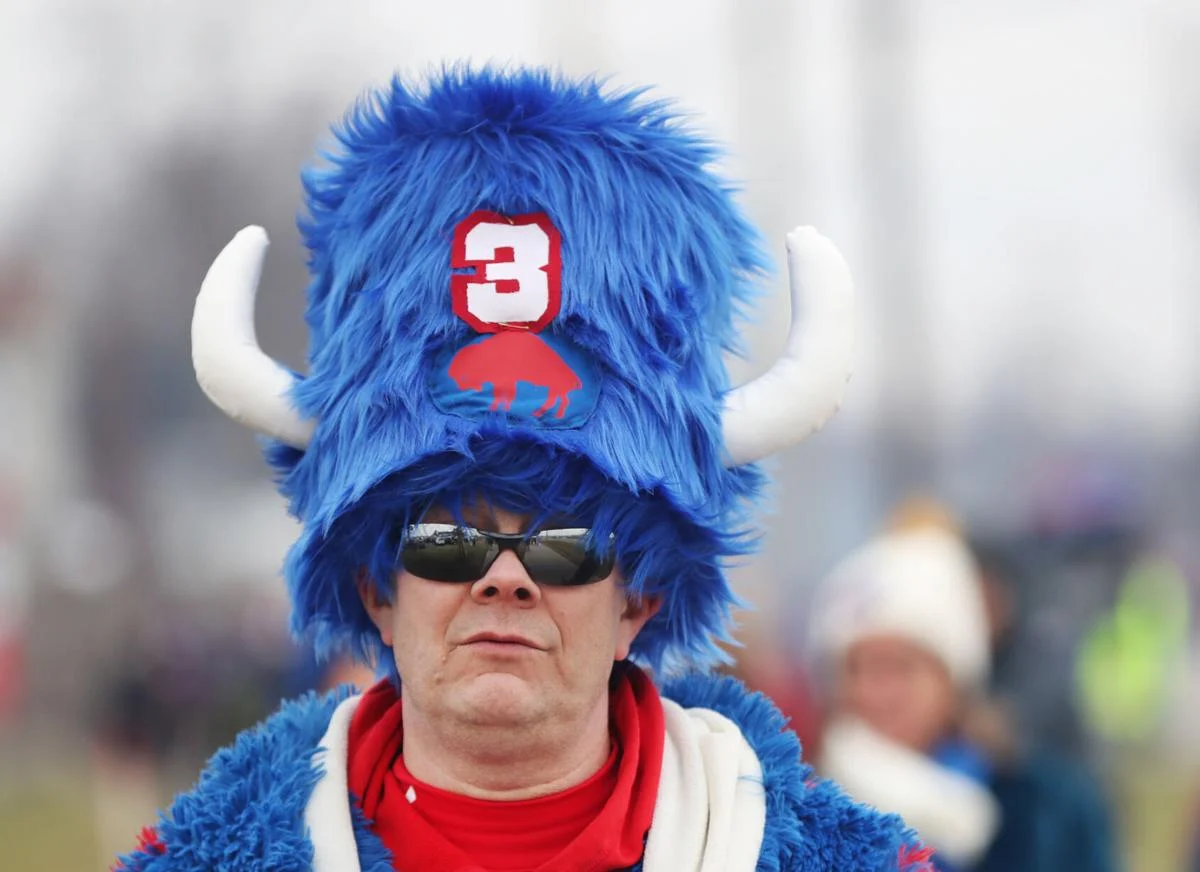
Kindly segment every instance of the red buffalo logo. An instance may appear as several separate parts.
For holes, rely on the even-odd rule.
[[[548,389],[547,401],[532,413],[534,417],[541,417],[557,403],[558,407],[554,417],[563,418],[569,405],[569,394],[583,387],[579,376],[551,346],[534,333],[515,330],[504,330],[459,350],[449,364],[448,373],[460,390],[482,391],[491,384],[492,396],[491,410],[510,410],[516,398],[519,382]]]

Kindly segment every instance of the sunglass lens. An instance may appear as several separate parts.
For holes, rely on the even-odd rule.
[[[405,570],[414,575],[429,580],[447,582],[470,582],[482,578],[495,555],[495,547],[488,538],[474,531],[450,525],[422,524],[411,527],[401,552],[401,561]]]
[[[588,530],[566,530],[545,530],[533,537],[525,547],[521,559],[532,580],[541,584],[565,586],[582,585],[601,580],[611,574],[615,560],[608,554],[599,557],[588,550]]]

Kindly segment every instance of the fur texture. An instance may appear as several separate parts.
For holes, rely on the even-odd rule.
[[[157,826],[158,847],[148,847],[121,858],[125,872],[196,872],[219,869],[223,872],[299,872],[310,868],[312,849],[303,827],[303,813],[317,776],[311,763],[315,748],[344,692],[320,697],[309,695],[287,705],[263,725],[242,735],[231,747],[216,754],[193,790],[179,797]],[[709,707],[736,722],[761,761],[767,800],[766,828],[758,868],[762,872],[830,872],[844,870],[882,872],[913,867],[912,856],[920,844],[898,819],[855,804],[831,783],[812,779],[810,768],[801,762],[799,743],[776,708],[762,694],[750,693],[734,679],[695,675],[665,685],[662,694],[686,707]],[[388,852],[359,816],[355,820],[363,872],[392,872]]]
[[[635,659],[659,671],[716,662],[733,598],[724,576],[723,561],[748,549],[747,510],[763,483],[757,467],[725,469],[720,413],[728,381],[721,353],[735,347],[734,318],[750,299],[765,262],[755,233],[735,204],[730,189],[709,171],[715,148],[683,127],[665,104],[646,100],[640,92],[606,93],[597,80],[567,81],[543,70],[445,69],[420,87],[397,80],[356,105],[337,130],[339,148],[304,178],[309,215],[302,224],[312,272],[307,311],[310,373],[295,390],[298,408],[318,422],[307,452],[272,444],[267,452],[303,533],[285,563],[297,632],[313,634],[320,653],[343,646],[389,663],[354,589],[358,567],[368,565],[385,587],[396,567],[397,531],[435,500],[479,493],[513,509],[576,513],[603,532],[616,531],[620,563],[635,589],[663,593],[664,606],[636,642]],[[480,208],[507,214],[546,212],[562,234],[562,308],[546,333],[570,341],[593,360],[602,379],[595,410],[579,429],[551,428],[495,412],[471,419],[445,413],[434,404],[428,386],[431,359],[476,334],[453,314],[449,289],[451,238],[456,223]]]

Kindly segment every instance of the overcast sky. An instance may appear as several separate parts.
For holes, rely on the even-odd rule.
[[[921,298],[931,334],[927,376],[952,429],[963,425],[999,392],[1017,393],[1055,428],[1084,430],[1124,418],[1167,440],[1195,432],[1200,391],[1200,296],[1196,292],[1196,202],[1179,138],[1198,111],[1190,58],[1200,46],[1200,3],[1093,0],[966,4],[952,0],[911,2],[913,177],[921,218]],[[117,196],[139,169],[138,155],[173,133],[236,126],[277,100],[303,95],[325,107],[331,120],[365,85],[445,59],[464,57],[558,63],[571,71],[607,69],[621,82],[650,82],[702,116],[709,130],[732,145],[731,169],[748,179],[748,200],[776,244],[791,223],[813,223],[836,239],[861,274],[867,340],[849,421],[870,421],[874,398],[889,385],[872,340],[888,329],[880,302],[890,289],[873,269],[858,136],[856,3],[836,1],[762,3],[750,23],[725,1],[568,4],[511,2],[302,4],[277,0],[160,3],[149,0],[5,0],[0,5],[0,113],[0,244],[23,240],[40,202],[63,191],[102,203]],[[786,178],[768,179],[752,160],[770,152],[761,117],[747,114],[749,75],[762,75],[763,104],[775,101]],[[773,14],[795,47],[784,65],[762,70],[747,50],[746,27],[773,37]],[[770,319],[760,335],[758,369],[782,343],[781,319]]]

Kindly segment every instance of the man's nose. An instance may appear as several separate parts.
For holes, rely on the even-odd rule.
[[[525,607],[535,606],[540,600],[540,588],[531,579],[515,553],[511,551],[505,551],[499,555],[484,577],[471,585],[471,597],[482,605],[491,602],[510,602]]]

